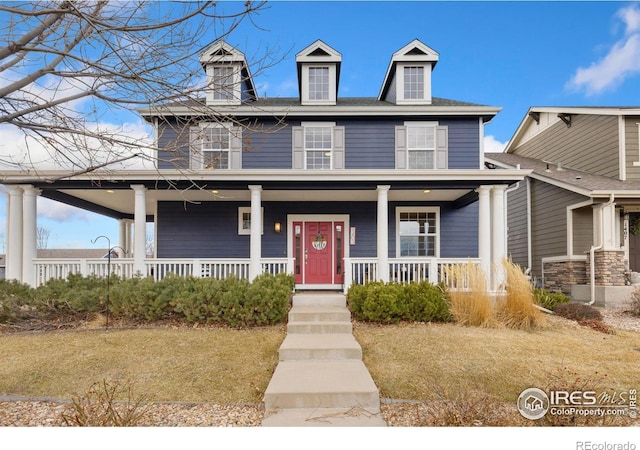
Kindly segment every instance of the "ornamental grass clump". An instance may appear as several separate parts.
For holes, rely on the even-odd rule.
[[[496,312],[497,320],[501,323],[509,328],[527,330],[537,329],[543,326],[546,321],[542,311],[535,306],[534,295],[533,289],[529,281],[519,266],[510,260],[504,259],[502,265],[506,281],[506,292],[497,304]]]
[[[476,264],[469,263],[465,264],[456,264],[448,265],[443,268],[445,282],[449,292],[449,311],[454,321],[460,325],[471,326],[492,327],[497,325],[492,300],[487,288],[487,283],[485,275],[481,267]]]

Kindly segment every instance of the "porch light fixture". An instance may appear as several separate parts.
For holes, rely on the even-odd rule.
[[[424,189],[423,193],[426,194],[430,193],[432,191],[429,189]]]
[[[110,189],[109,188],[106,192],[110,194],[112,194],[116,191]]]
[[[281,222],[277,221],[274,224],[274,230],[276,233],[280,233],[281,231]]]

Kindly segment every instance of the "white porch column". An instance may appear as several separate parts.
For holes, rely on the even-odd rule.
[[[145,257],[146,259],[146,189],[144,185],[131,185],[135,195],[134,210],[134,262],[133,267],[134,273],[140,272],[144,276],[146,276]]]
[[[602,211],[603,226],[602,233],[603,231],[602,241],[604,245],[603,250],[620,250],[620,246],[618,240],[618,234],[617,232],[618,228],[616,218],[616,203],[608,203],[603,206]]]
[[[37,197],[41,191],[30,185],[21,186],[23,190],[23,248],[22,261],[23,265],[22,270],[22,281],[34,287],[36,282],[35,277],[34,264],[33,260],[37,257]]]
[[[492,251],[493,281],[492,290],[497,290],[506,283],[503,266],[503,259],[506,258],[506,235],[505,212],[505,195],[506,185],[498,185],[493,187],[491,197],[492,219]]]
[[[481,261],[481,267],[487,283],[487,287],[490,287],[491,277],[491,201],[490,196],[491,186],[481,186],[475,191],[479,193],[478,246],[478,256]]]
[[[248,187],[251,192],[251,207],[250,211],[251,215],[250,232],[250,259],[249,276],[251,281],[261,274],[261,240],[262,230],[261,197],[262,186],[258,185],[249,185]]]
[[[9,195],[8,199],[9,203],[8,234],[6,238],[7,242],[7,253],[6,270],[5,275],[7,279],[13,280],[22,281],[23,261],[23,191],[20,187],[14,186],[9,187]]]
[[[387,185],[379,185],[377,188],[378,197],[377,198],[377,248],[378,270],[378,278],[385,283],[389,281],[388,248],[388,232],[388,192],[391,186]]]
[[[118,219],[119,227],[119,237],[118,246],[121,248],[116,249],[118,254],[120,258],[125,258],[127,249],[127,227],[128,223],[127,223],[126,219]]]

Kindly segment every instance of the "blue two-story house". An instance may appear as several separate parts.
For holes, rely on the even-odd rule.
[[[294,273],[298,289],[347,289],[350,284],[374,280],[407,282],[440,279],[442,265],[460,262],[481,264],[495,289],[503,282],[495,268],[506,255],[505,190],[528,175],[526,170],[485,170],[483,144],[484,127],[501,108],[434,97],[431,76],[440,55],[417,39],[392,54],[386,73],[380,73],[381,83],[377,97],[342,98],[338,96],[343,55],[319,39],[295,55],[299,95],[294,98],[259,98],[244,54],[221,41],[200,56],[208,84],[206,96],[140,109],[139,113],[154,126],[158,160],[155,169],[106,173],[98,184],[93,173],[66,179],[11,187],[9,210],[21,216],[13,221],[31,224],[32,198],[38,194],[116,218],[121,221],[120,246],[124,253],[113,264],[125,277],[138,272],[159,277],[170,271],[186,275],[223,277],[232,274],[251,279],[265,271]],[[103,262],[83,261],[68,269],[55,268],[62,262],[36,260],[26,242],[11,277],[35,284],[69,270],[95,273]],[[145,222],[155,222],[155,256],[145,255]],[[22,201],[21,210],[11,206]]]

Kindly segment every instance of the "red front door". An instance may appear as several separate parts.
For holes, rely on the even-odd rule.
[[[343,263],[345,247],[344,232],[344,223],[327,221],[320,222],[314,221],[307,222],[293,222],[293,249],[295,261],[295,280],[297,284],[322,285],[343,284]]]
[[[305,222],[305,244],[304,248],[305,270],[305,282],[308,284],[328,284],[332,283],[332,254],[332,243],[333,239],[331,222]]]

